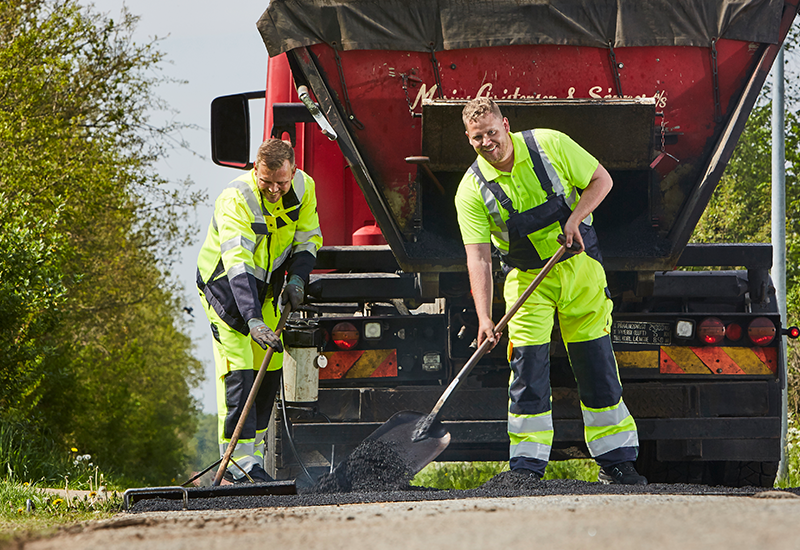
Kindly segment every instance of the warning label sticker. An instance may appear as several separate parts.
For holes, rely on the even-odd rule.
[[[671,324],[667,323],[641,322],[618,321],[613,323],[612,328],[612,340],[614,343],[635,344],[660,345],[671,345]]]

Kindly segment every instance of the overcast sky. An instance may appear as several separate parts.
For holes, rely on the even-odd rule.
[[[217,166],[210,160],[209,116],[211,99],[221,95],[265,89],[267,52],[255,26],[257,20],[266,8],[269,0],[237,0],[230,2],[203,0],[192,2],[173,0],[80,0],[83,5],[94,4],[96,10],[116,18],[125,4],[131,13],[140,16],[137,32],[137,42],[143,43],[154,37],[164,38],[157,48],[166,54],[168,63],[162,66],[171,77],[189,82],[183,85],[166,85],[157,89],[157,93],[179,112],[176,118],[181,122],[200,126],[200,131],[185,131],[184,137],[201,157],[179,150],[159,162],[157,167],[160,174],[173,180],[192,179],[198,189],[205,190],[210,198],[197,212],[200,232],[193,240],[193,245],[184,250],[177,275],[184,282],[187,306],[194,308],[192,335],[196,345],[196,356],[205,363],[206,380],[194,394],[202,403],[204,412],[214,413],[216,409],[213,376],[214,367],[208,324],[196,293],[195,280],[196,259],[213,210],[213,201],[226,184],[239,175],[238,171]],[[252,134],[259,137],[263,125]]]

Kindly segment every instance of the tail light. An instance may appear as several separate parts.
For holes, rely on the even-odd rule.
[[[796,327],[797,326],[793,326],[785,330],[784,333],[789,337],[795,339],[799,337],[800,337],[800,328]]]
[[[743,334],[743,330],[741,326],[737,323],[730,323],[725,329],[725,336],[731,341],[735,342],[740,340]]]
[[[345,350],[352,349],[358,343],[359,337],[359,332],[353,324],[348,322],[342,322],[337,324],[333,327],[331,335],[334,343],[338,348]]]
[[[747,332],[749,338],[756,346],[767,346],[774,340],[776,333],[776,328],[773,322],[764,317],[760,317],[753,320],[748,327]]]
[[[710,317],[703,320],[699,325],[697,331],[697,335],[704,343],[713,345],[721,343],[725,335],[725,327],[721,320],[715,317]]]

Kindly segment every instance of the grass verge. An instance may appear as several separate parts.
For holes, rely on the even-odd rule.
[[[412,481],[410,485],[449,490],[454,489],[458,490],[473,489],[478,487],[496,475],[508,469],[508,462],[435,462],[428,465],[419,472]],[[544,479],[575,479],[587,481],[597,481],[599,466],[591,459],[576,459],[572,460],[550,462],[545,473]]]
[[[28,484],[9,481],[0,481],[0,543],[0,547],[8,545],[17,540],[49,535],[61,527],[89,520],[105,519],[112,516],[122,509],[122,497],[116,492],[109,493],[90,491],[72,492],[68,491],[62,496]]]

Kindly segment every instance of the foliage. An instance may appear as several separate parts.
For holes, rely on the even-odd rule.
[[[192,476],[196,472],[202,471],[214,463],[219,459],[220,455],[218,439],[218,417],[214,414],[203,414],[198,416],[198,428],[192,440],[190,449],[192,458],[188,465],[187,478]]]
[[[594,460],[588,459],[574,459],[563,461],[553,461],[549,462],[543,480],[556,479],[573,479],[592,482],[598,481],[599,466]]]
[[[445,490],[456,489],[460,490],[467,489],[475,489],[499,473],[508,469],[508,462],[433,462],[424,467],[412,480],[411,485],[441,489]]]
[[[65,251],[65,239],[53,231],[58,219],[58,209],[45,218],[34,215],[17,215],[25,212],[25,203],[31,198],[27,196],[10,199],[0,190],[0,200],[4,205],[0,218],[0,282],[0,346],[3,352],[0,356],[0,409],[24,411],[35,405],[42,380],[42,365],[56,350],[48,341],[49,334],[57,328],[66,294],[63,265],[67,258]]]
[[[29,422],[0,422],[0,461],[4,466],[3,477],[10,482],[16,481],[48,487],[69,487],[82,490],[96,488],[100,486],[121,487],[116,479],[111,479],[94,464],[92,456],[76,448],[65,449],[47,433],[46,429]]]
[[[80,494],[67,490],[58,493],[46,491],[28,483],[19,483],[0,480],[0,547],[14,539],[26,539],[32,536],[47,534],[59,526],[66,526],[80,521],[105,519],[120,511],[122,499],[118,493],[113,491],[105,491],[101,488]]]
[[[0,173],[0,199],[5,204],[0,219],[0,297],[5,317],[0,325],[0,346],[11,351],[3,358],[0,380],[0,421],[9,422],[26,419],[33,432],[44,430],[60,449],[81,448],[104,470],[136,483],[168,483],[183,471],[197,407],[189,392],[203,372],[195,357],[181,315],[180,294],[168,271],[195,230],[187,217],[201,197],[188,192],[191,182],[169,183],[155,173],[154,162],[179,140],[180,124],[152,125],[149,113],[167,108],[152,91],[167,79],[161,72],[163,57],[155,41],[141,45],[132,40],[137,18],[125,12],[117,22],[79,5],[77,0],[6,0],[0,4]]]
[[[787,474],[785,479],[776,480],[776,487],[800,487],[800,430],[798,426],[800,419],[800,344],[795,340],[790,340],[787,347],[788,363],[788,430],[786,444],[786,460]]]
[[[460,490],[477,488],[501,472],[508,470],[508,461],[502,462],[434,462],[429,464],[418,473],[412,481],[411,485],[448,490],[455,489]],[[576,459],[563,461],[549,461],[543,480],[558,479],[573,479],[596,482],[598,477],[599,466],[591,459]]]

